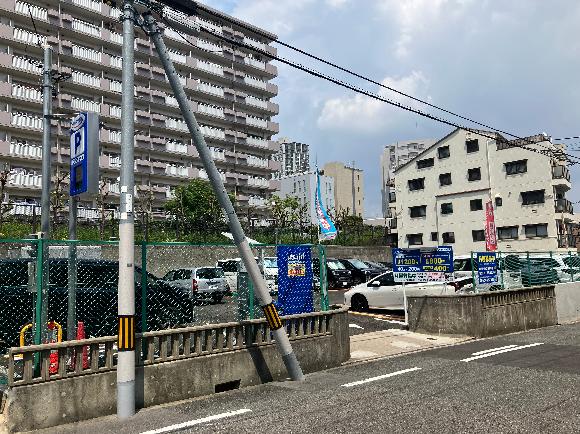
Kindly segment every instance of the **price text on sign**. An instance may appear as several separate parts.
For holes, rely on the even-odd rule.
[[[475,258],[478,280],[478,284],[489,284],[496,283],[498,280],[496,253],[494,252],[481,252],[476,254]]]
[[[393,269],[396,282],[408,282],[415,281],[420,282],[444,280],[444,273],[453,273],[453,252],[451,247],[443,246],[433,250],[425,251],[418,249],[393,249]],[[418,280],[411,280],[414,278]]]

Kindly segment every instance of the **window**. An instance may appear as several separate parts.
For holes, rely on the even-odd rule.
[[[417,179],[408,180],[409,191],[413,191],[420,190],[424,189],[424,182],[425,178],[419,178]]]
[[[441,214],[452,214],[453,212],[453,204],[451,203],[442,203],[441,206]]]
[[[547,223],[542,224],[524,225],[525,232],[526,238],[542,237],[546,237],[548,236],[547,227]]]
[[[545,201],[545,190],[537,190],[533,191],[521,192],[522,200],[522,204],[525,205],[537,204],[544,203]]]
[[[444,243],[455,243],[455,241],[454,232],[444,232],[442,235],[443,244]]]
[[[443,146],[438,148],[438,158],[440,159],[444,159],[450,157],[450,151],[449,146]]]
[[[481,180],[481,172],[480,168],[471,168],[473,169],[468,169],[468,180],[470,181],[474,181]]]
[[[503,240],[513,239],[517,239],[518,237],[518,226],[508,226],[504,227],[499,227],[497,228],[498,234],[498,239]]]
[[[394,286],[398,284],[396,282],[395,284],[393,273],[387,273],[375,279],[367,284],[367,286],[376,286],[371,283],[378,281],[381,287],[382,286]]]
[[[439,177],[440,186],[452,185],[451,177],[451,173],[446,173],[444,174],[440,174]]]
[[[479,150],[479,146],[478,139],[469,139],[467,140],[466,141],[466,149],[467,153],[471,153],[476,152]]]
[[[407,238],[409,246],[410,245],[421,245],[423,244],[422,240],[423,234],[421,233],[417,233],[419,234],[407,234]]]
[[[418,160],[417,163],[417,169],[420,169],[432,167],[434,166],[434,158],[426,158],[428,159]]]
[[[496,197],[495,200],[495,206],[497,207],[501,207],[503,205],[503,201],[501,197]]]
[[[506,174],[508,175],[512,175],[520,173],[526,173],[527,171],[527,159],[523,159],[525,160],[519,160],[505,163],[504,165],[506,170]]]
[[[482,210],[483,209],[482,200],[483,199],[472,199],[474,200],[470,200],[470,209],[471,211],[475,211]]]
[[[474,242],[477,241],[485,241],[485,231],[483,230],[472,230],[472,238]]]
[[[410,207],[410,214],[411,218],[425,217],[426,215],[426,205],[422,205],[424,206],[418,206]]]
[[[431,241],[438,241],[438,232],[431,232]]]

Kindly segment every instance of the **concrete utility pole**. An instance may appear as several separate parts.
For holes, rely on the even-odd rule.
[[[118,343],[117,385],[117,415],[119,419],[127,419],[135,414],[135,290],[134,263],[134,227],[133,204],[134,182],[134,31],[135,12],[133,0],[124,0],[121,18],[123,22],[123,37],[122,56],[123,60],[122,79],[121,154],[120,189],[119,253],[118,314],[119,320]]]
[[[42,150],[42,180],[41,203],[41,235],[44,240],[50,239],[50,201],[51,179],[51,130],[52,108],[52,93],[53,89],[52,74],[52,49],[46,41],[43,47],[44,54],[43,69],[43,127]],[[46,340],[48,316],[48,249],[48,245],[43,241],[42,249],[44,265],[42,263],[42,283],[41,288],[37,288],[41,293],[41,313],[39,322],[37,318],[37,326],[41,331],[40,335],[42,343]]]
[[[290,344],[288,337],[269,294],[265,280],[261,273],[233,206],[230,200],[192,110],[182,85],[179,80],[161,35],[161,31],[150,13],[143,14],[144,22],[144,28],[151,38],[154,44],[176,98],[185,121],[191,134],[217,198],[227,217],[230,229],[245,267],[254,285],[255,291],[265,315],[288,372],[292,380],[303,380],[304,378],[301,368]]]

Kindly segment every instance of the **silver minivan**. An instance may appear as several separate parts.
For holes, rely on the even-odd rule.
[[[210,300],[214,303],[220,303],[225,295],[230,292],[230,288],[222,268],[218,267],[199,267],[195,268],[182,268],[169,271],[163,278],[163,280],[174,286],[187,291],[192,299]]]

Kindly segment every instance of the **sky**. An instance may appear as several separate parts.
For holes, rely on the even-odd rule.
[[[394,88],[473,119],[519,136],[527,136],[544,132],[555,138],[580,135],[580,11],[580,2],[558,0],[346,0],[205,0],[206,4],[272,32],[281,40]],[[274,120],[280,124],[280,137],[310,144],[312,162],[320,166],[329,161],[353,162],[364,170],[366,218],[381,216],[381,197],[380,156],[385,145],[399,141],[444,137],[452,128],[361,95],[274,61],[278,68],[279,93],[275,100],[280,106],[280,113]],[[452,117],[401,97],[385,89],[338,71],[278,45],[278,55],[318,70],[380,95],[447,118]],[[580,201],[580,189],[573,187],[568,196],[571,201]],[[573,183],[580,183],[580,169],[575,166],[571,169]],[[580,141],[569,141],[570,149],[580,149]]]

